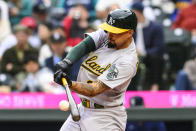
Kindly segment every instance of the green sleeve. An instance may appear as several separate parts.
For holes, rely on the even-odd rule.
[[[75,62],[87,54],[91,52],[96,50],[96,47],[93,39],[89,36],[87,37],[83,40],[77,45],[71,49],[71,50],[66,57],[66,59],[68,59],[73,63]]]

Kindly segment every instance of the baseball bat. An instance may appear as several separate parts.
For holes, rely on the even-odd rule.
[[[75,121],[79,121],[80,120],[80,116],[78,108],[74,98],[73,97],[71,92],[68,86],[67,82],[65,78],[62,78],[62,82],[64,87],[66,91],[67,97],[70,105],[70,109],[73,121],[74,120]]]

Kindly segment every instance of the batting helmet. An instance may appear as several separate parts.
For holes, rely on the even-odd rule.
[[[106,22],[102,23],[100,26],[100,28],[105,30],[109,32],[116,33],[116,34],[125,32],[131,29],[135,31],[137,26],[137,18],[134,12],[130,10],[126,9],[117,9],[112,11],[108,14],[108,16]]]

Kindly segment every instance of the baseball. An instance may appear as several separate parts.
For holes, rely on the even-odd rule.
[[[61,100],[59,103],[59,107],[61,111],[65,111],[69,110],[69,102],[65,100]]]

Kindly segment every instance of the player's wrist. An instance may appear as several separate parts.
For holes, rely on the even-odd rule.
[[[68,83],[69,87],[72,87],[73,85],[73,81],[70,81],[70,83]]]
[[[65,76],[67,77],[65,77],[67,81],[69,87],[73,86],[72,85],[72,81],[68,75]]]
[[[72,66],[73,64],[73,62],[67,58],[64,58],[62,61],[67,64],[69,65],[67,66]]]
[[[59,70],[61,70],[66,73],[68,72],[72,65],[72,62],[68,59],[66,58],[61,61],[57,63],[56,68],[57,72]]]
[[[70,60],[66,58],[65,57],[62,61],[63,64],[60,66],[63,68],[60,68],[64,71],[65,70],[66,71],[70,69],[70,68],[73,64],[74,63]]]

